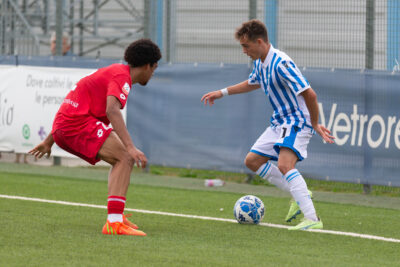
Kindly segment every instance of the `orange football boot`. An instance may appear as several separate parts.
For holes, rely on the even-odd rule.
[[[123,223],[132,228],[136,230],[137,229],[139,229],[139,227],[135,224],[129,221],[127,218],[132,216],[132,214],[123,214]]]
[[[112,235],[127,235],[142,236],[146,236],[146,233],[143,232],[139,230],[136,230],[123,223],[119,222],[117,222],[111,223],[107,220],[106,224],[103,227],[102,232],[103,234]]]

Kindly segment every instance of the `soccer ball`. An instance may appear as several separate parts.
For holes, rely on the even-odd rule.
[[[264,205],[262,201],[258,197],[251,195],[246,195],[237,200],[237,202],[235,203],[233,212],[236,219],[240,224],[257,224],[263,219],[264,215]]]

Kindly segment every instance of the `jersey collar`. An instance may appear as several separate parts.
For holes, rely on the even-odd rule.
[[[262,62],[262,67],[265,68],[269,65],[272,59],[275,52],[275,50],[273,46],[272,45],[271,43],[268,53],[264,62]]]

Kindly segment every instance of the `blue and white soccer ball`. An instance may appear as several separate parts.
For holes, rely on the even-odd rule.
[[[239,223],[242,224],[257,224],[263,219],[265,210],[263,202],[257,197],[252,195],[248,195],[241,197],[235,204],[233,212],[234,212],[234,216]]]

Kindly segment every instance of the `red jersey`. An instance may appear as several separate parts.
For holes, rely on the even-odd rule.
[[[106,115],[107,96],[114,96],[121,102],[121,109],[125,106],[132,82],[130,75],[130,70],[129,66],[120,64],[114,64],[98,70],[92,74],[81,79],[72,90],[68,93],[54,119],[52,133],[55,142],[63,149],[85,160],[91,164],[94,164],[100,160],[98,153],[104,143],[112,131],[112,128],[108,126],[109,121]]]
[[[132,83],[130,73],[130,68],[128,65],[118,64],[113,64],[109,66],[98,70],[92,74],[81,79],[76,85],[68,94],[61,105],[57,115],[62,114],[66,117],[71,118],[85,116],[92,116],[103,122],[107,125],[110,123],[106,115],[106,110],[107,96],[113,95],[121,102],[121,110],[125,106]],[[57,128],[54,124],[53,129],[54,132],[54,126]]]

